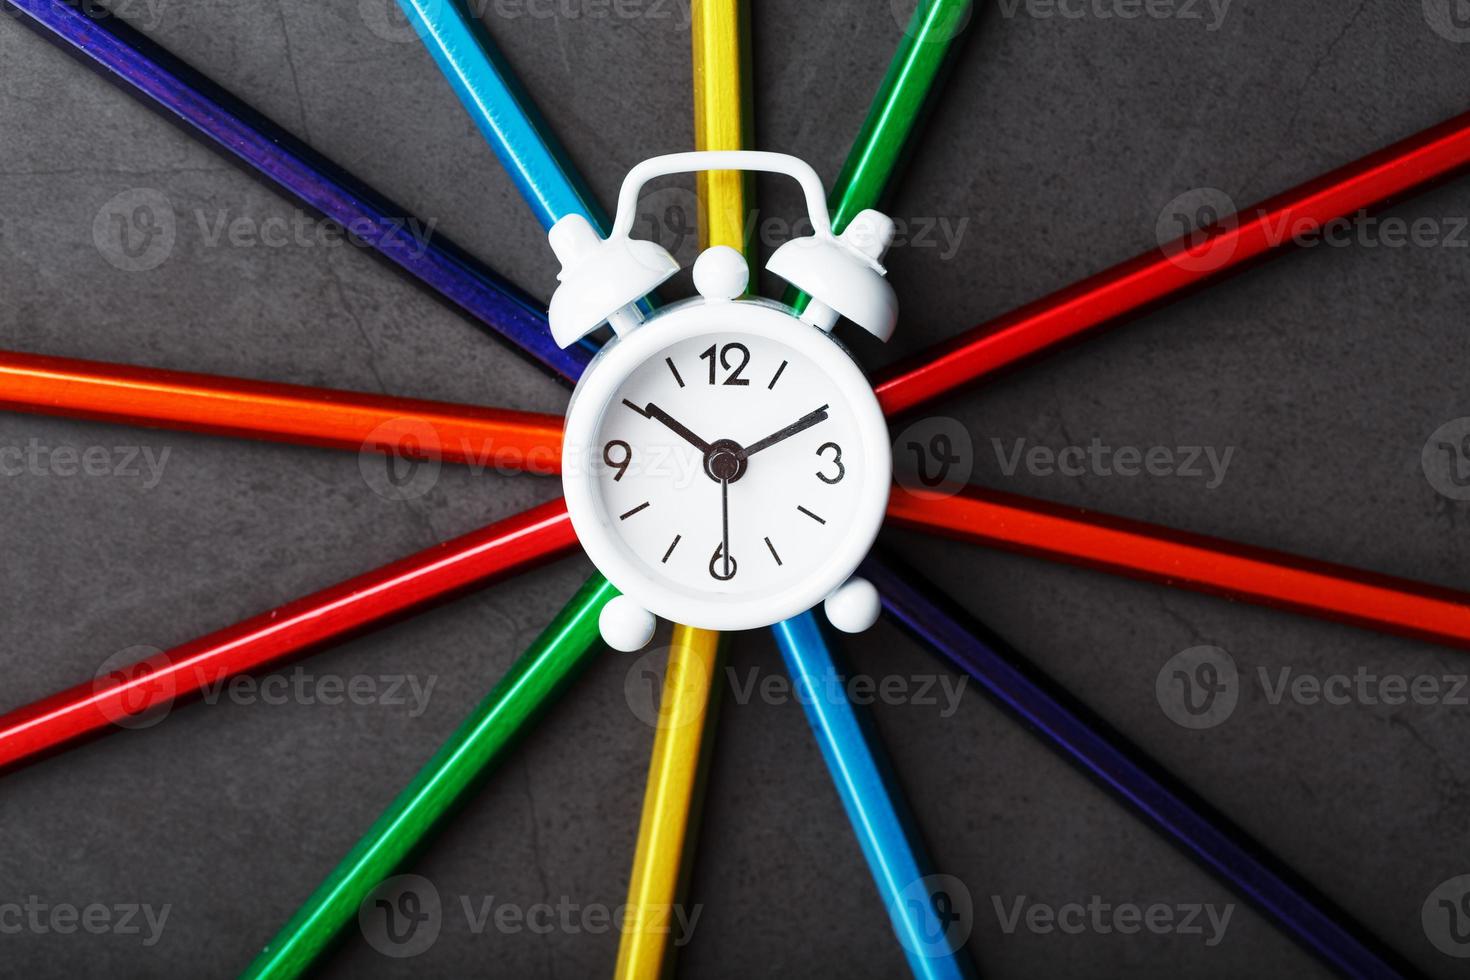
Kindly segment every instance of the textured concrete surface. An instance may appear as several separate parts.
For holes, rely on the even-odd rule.
[[[1464,312],[1470,295],[1470,185],[1461,180],[1389,211],[1434,233],[1398,247],[1383,236],[1302,251],[936,407],[972,434],[976,482],[1433,582],[1466,587],[1468,504],[1437,492],[1420,467],[1421,450],[1440,425],[1470,414]],[[905,317],[893,345],[857,344],[877,366],[1151,246],[1177,200],[1253,202],[1463,110],[1470,50],[1440,4],[1259,0],[1156,6],[1171,17],[1101,17],[1130,5],[1092,4],[1075,20],[1008,0],[980,12],[892,209],[937,231],[891,259]],[[0,975],[32,977],[233,975],[278,928],[590,570],[574,559],[305,660],[282,673],[301,682],[405,674],[431,692],[426,704],[218,703],[183,707],[156,728],[114,735],[8,777],[0,790],[0,911],[30,904],[170,907],[161,934],[64,934],[30,925],[0,934]],[[295,205],[63,55],[8,14],[0,18],[0,338],[4,348],[555,411],[565,393],[374,257],[345,246],[236,244],[211,236],[220,220],[296,220]],[[1444,648],[897,533],[888,543],[926,566],[968,608],[1431,976],[1463,976],[1463,962],[1438,950],[1420,912],[1440,883],[1470,871],[1470,705],[1274,702],[1256,674],[1461,676],[1470,662]],[[446,471],[430,495],[402,504],[373,494],[352,455],[13,415],[0,417],[0,447],[148,449],[162,472],[69,478],[43,463],[0,481],[6,518],[0,578],[0,710],[90,677],[119,650],[183,641],[554,495],[549,482]],[[876,705],[877,721],[940,869],[963,880],[977,910],[969,947],[988,976],[1299,977],[1323,973],[1315,961],[973,689],[952,713],[926,702]],[[388,0],[129,0],[124,17],[541,297],[555,272],[539,229]],[[652,732],[629,706],[640,660],[607,653],[416,863],[447,908],[439,941],[417,959],[387,959],[354,933],[325,967],[326,976],[598,977],[611,970],[617,937],[600,931],[473,931],[460,902],[612,908],[622,903]],[[681,962],[687,976],[899,976],[904,966],[798,704],[729,699],[722,717],[692,901],[701,915]],[[682,5],[491,2],[484,20],[605,202],[633,162],[691,145],[688,36]],[[900,33],[894,3],[754,1],[758,144],[799,153],[833,178]],[[1033,903],[1236,904],[1224,936],[1008,931],[995,909]],[[1224,480],[1006,472],[1015,440],[1059,450],[1097,439],[1112,446],[1234,449]],[[1210,729],[1181,728],[1162,709],[1155,682],[1171,656],[1201,644],[1228,650],[1243,677],[1234,715]],[[176,220],[174,247],[157,268],[132,272],[110,263],[93,226],[119,193],[161,193]],[[886,626],[844,644],[856,673],[949,678],[927,653]],[[730,661],[739,681],[781,670],[768,636],[739,637]],[[762,218],[795,218],[794,194],[765,182]],[[659,190],[673,246],[689,184]]]

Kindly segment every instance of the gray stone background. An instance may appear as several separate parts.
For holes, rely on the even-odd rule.
[[[1470,186],[1460,180],[1387,212],[1441,229],[1439,243],[1308,248],[934,407],[973,434],[976,482],[1453,587],[1465,587],[1467,505],[1436,492],[1420,468],[1421,449],[1438,426],[1467,414],[1465,322]],[[1246,205],[1464,110],[1469,49],[1439,1],[1238,0],[1137,18],[1046,16],[1047,6],[983,3],[891,210],[963,229],[956,247],[901,247],[890,262],[905,314],[892,345],[855,344],[876,367],[1150,247],[1180,194],[1211,187]],[[0,934],[0,974],[29,977],[232,976],[252,958],[591,570],[571,559],[307,659],[292,672],[345,679],[407,673],[435,687],[421,716],[400,705],[192,704],[146,732],[123,732],[6,777],[0,790],[0,903],[171,905],[160,942],[124,935]],[[294,218],[295,204],[15,23],[0,16],[0,345],[12,349],[547,411],[562,409],[566,392],[373,256],[351,247],[212,245],[199,220]],[[1254,672],[1464,675],[1467,661],[1453,650],[985,550],[892,532],[887,539],[979,617],[1430,975],[1463,976],[1464,964],[1432,946],[1420,910],[1438,884],[1470,870],[1466,706],[1271,704]],[[5,514],[0,582],[0,710],[94,676],[107,657],[139,644],[165,648],[555,496],[553,481],[446,470],[430,495],[405,504],[375,495],[350,454],[3,414],[0,446],[145,447],[170,454],[160,481],[27,473],[0,481]],[[939,868],[964,880],[977,908],[969,949],[992,976],[1319,976],[1324,970],[1250,907],[1237,904],[1225,937],[1004,932],[994,902],[1232,903],[1230,893],[971,688],[951,718],[929,704],[876,705],[876,720]],[[539,228],[389,0],[127,0],[124,17],[540,297],[549,296],[556,270]],[[458,902],[622,904],[653,733],[629,707],[624,684],[638,658],[606,653],[415,864],[451,908],[435,947],[414,960],[387,960],[354,933],[322,971],[329,976],[602,977],[615,959],[616,935],[470,932]],[[680,962],[687,976],[900,976],[904,964],[798,704],[726,699],[691,895],[702,915]],[[637,160],[691,146],[689,35],[683,5],[562,2],[553,10],[491,0],[483,19],[604,202]],[[833,179],[901,33],[889,2],[755,0],[753,6],[757,145],[800,154]],[[1062,448],[1098,438],[1113,445],[1235,448],[1222,486],[1181,478],[1005,474],[990,440]],[[1172,655],[1203,643],[1227,649],[1246,678],[1233,716],[1206,731],[1180,728],[1161,709],[1154,681]],[[163,193],[176,216],[176,244],[157,269],[120,271],[93,239],[94,220],[115,195],[140,188]],[[856,673],[913,678],[949,671],[889,625],[842,643]],[[740,679],[782,672],[770,637],[740,636],[729,660]],[[762,218],[796,218],[795,195],[762,182]],[[659,191],[671,206],[690,201],[690,183]]]

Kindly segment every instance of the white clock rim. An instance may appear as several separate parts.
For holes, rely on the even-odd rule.
[[[661,309],[640,327],[608,343],[593,360],[575,388],[567,410],[563,454],[563,491],[573,527],[586,554],[602,575],[622,593],[663,619],[702,629],[736,631],[766,627],[815,608],[854,574],[874,544],[885,516],[892,480],[892,459],[887,423],[867,376],[835,338],[797,319],[791,309],[764,298],[729,301],[690,300]],[[842,539],[818,572],[784,594],[746,598],[703,599],[678,593],[644,573],[617,540],[598,503],[595,468],[576,456],[593,452],[597,431],[615,393],[629,376],[659,352],[696,336],[745,333],[782,344],[811,359],[833,382],[853,414],[853,421],[863,442],[865,481]]]

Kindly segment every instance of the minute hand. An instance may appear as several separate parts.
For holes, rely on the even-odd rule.
[[[745,448],[743,455],[747,458],[803,431],[827,419],[829,406],[824,405],[779,431],[758,441]]]

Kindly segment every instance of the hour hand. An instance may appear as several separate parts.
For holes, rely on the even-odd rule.
[[[827,419],[829,406],[824,405],[781,430],[756,442],[745,448],[744,454],[746,458],[760,451],[785,440]]]
[[[641,407],[624,398],[623,404],[644,417],[658,421],[677,434],[687,442],[706,454],[710,452],[710,445],[699,437],[689,429],[650,401],[646,407]]]

